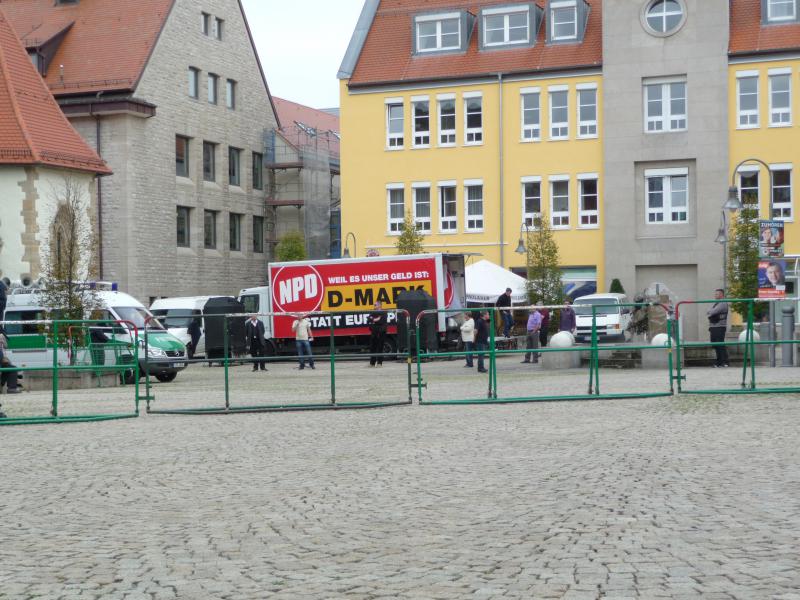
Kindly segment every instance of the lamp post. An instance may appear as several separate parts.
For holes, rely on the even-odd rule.
[[[515,253],[520,254],[525,254],[527,251],[525,243],[527,241],[529,233],[529,228],[526,222],[523,221],[521,228],[520,238]],[[522,233],[523,229],[525,234],[525,238],[522,237]]]
[[[343,253],[343,258],[349,258],[351,257],[348,244],[351,235],[353,239],[353,257],[357,257],[357,245],[356,236],[351,232],[347,232],[345,239],[345,247]]]

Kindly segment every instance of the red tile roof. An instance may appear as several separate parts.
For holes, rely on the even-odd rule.
[[[45,75],[45,81],[55,95],[82,94],[103,91],[129,91],[135,88],[175,0],[82,0],[76,4],[58,5],[53,0],[2,0],[2,7],[17,33],[30,47],[51,38],[72,21],[72,27],[60,45]]]
[[[282,127],[280,132],[287,141],[296,147],[313,143],[305,133],[294,123],[299,123],[317,130],[319,143],[326,144],[329,149],[331,156],[339,157],[339,140],[333,133],[339,134],[340,130],[339,118],[329,113],[287,100],[273,96],[276,111]],[[323,132],[331,132],[326,136]]]
[[[0,7],[0,164],[34,165],[38,164],[102,174],[111,174],[110,169],[106,165],[71,126],[35,68]]]
[[[591,6],[584,41],[572,44],[546,44],[547,17],[540,26],[535,46],[503,50],[479,51],[476,18],[467,51],[463,53],[432,56],[416,56],[412,54],[413,33],[412,24],[413,15],[420,12],[441,9],[466,9],[476,16],[482,7],[509,4],[509,0],[382,0],[350,81],[351,86],[373,85],[383,83],[449,79],[504,74],[573,69],[583,67],[599,67],[602,63],[602,0],[587,0]]]
[[[730,55],[765,53],[800,49],[800,24],[796,23],[780,25],[776,24],[762,25],[761,10],[761,0],[730,0],[730,34],[729,51]]]

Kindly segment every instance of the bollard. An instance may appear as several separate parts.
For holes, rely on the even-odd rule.
[[[790,367],[794,365],[793,356],[794,344],[793,344],[795,324],[795,316],[794,318],[795,309],[792,305],[782,307],[781,341],[786,342],[782,344],[782,356],[781,367]]]

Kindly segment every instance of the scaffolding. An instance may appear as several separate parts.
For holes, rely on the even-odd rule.
[[[338,243],[331,234],[331,214],[339,210],[340,198],[338,179],[340,174],[339,151],[339,133],[332,131],[323,131],[300,122],[295,121],[279,129],[266,130],[264,137],[265,151],[265,166],[268,178],[268,188],[265,219],[268,225],[268,242],[275,245],[283,233],[293,229],[301,230],[305,239],[307,256],[312,259],[330,258],[332,245]]]

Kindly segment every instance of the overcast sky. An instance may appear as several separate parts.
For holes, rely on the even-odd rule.
[[[317,108],[339,107],[339,90],[336,75],[363,5],[363,0],[242,0],[272,95]]]

